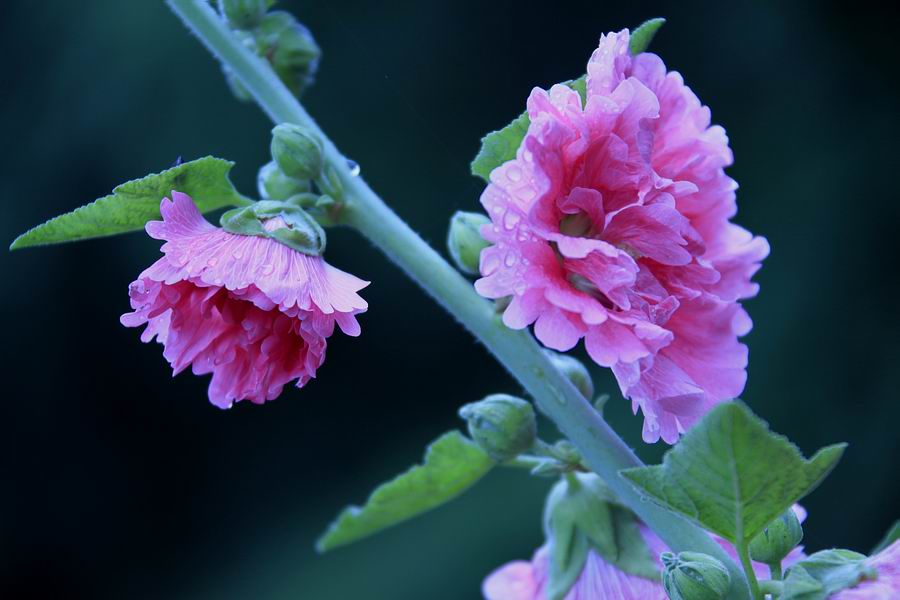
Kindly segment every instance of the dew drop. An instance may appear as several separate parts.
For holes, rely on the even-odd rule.
[[[237,260],[240,260],[243,256],[243,252],[240,250],[234,250],[232,254],[233,258]]]
[[[355,161],[351,159],[347,159],[347,164],[349,169],[352,176],[358,176],[361,170],[359,164]]]
[[[508,267],[513,267],[516,263],[518,259],[514,253],[510,252],[511,253],[507,253],[504,259],[504,264]]]
[[[517,182],[521,180],[522,176],[521,170],[516,166],[510,166],[507,171],[507,174],[510,180],[514,182]]]
[[[207,265],[210,267],[214,267],[218,264],[218,259],[214,257],[208,260]]]
[[[274,266],[271,264],[262,265],[261,272],[264,275],[271,275],[274,271]]]
[[[511,230],[520,222],[520,217],[515,211],[510,211],[505,214],[503,222],[504,226],[507,230]]]

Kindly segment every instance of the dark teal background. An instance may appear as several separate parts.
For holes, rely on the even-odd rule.
[[[520,391],[487,353],[366,242],[350,231],[334,231],[327,260],[374,283],[364,293],[370,304],[359,340],[336,334],[317,380],[262,407],[244,403],[223,412],[206,402],[206,380],[183,375],[172,381],[158,345],[144,345],[117,320],[128,307],[127,284],[157,256],[159,243],[141,234],[1,255],[4,394],[0,431],[0,598],[185,598],[476,599],[482,576],[507,560],[528,557],[541,540],[539,511],[547,484],[518,472],[495,472],[451,505],[355,546],[317,557],[312,542],[344,503],[362,501],[374,485],[418,460],[426,442],[459,424],[456,408],[487,393]],[[740,183],[738,222],[769,239],[773,253],[758,276],[762,294],[746,306],[754,319],[747,403],[807,452],[843,439],[851,446],[833,476],[808,499],[807,546],[869,549],[899,512],[898,290],[897,36],[890,19],[864,3],[786,2],[722,3],[458,2],[282,2],[311,27],[324,50],[320,76],[303,101],[342,150],[360,163],[366,180],[427,240],[442,248],[447,218],[456,209],[476,210],[481,184],[467,173],[480,136],[519,115],[530,89],[581,75],[600,34],[661,15],[670,19],[652,46],[690,84],[729,133],[737,162],[730,172]],[[233,179],[245,193],[253,193],[256,168],[267,159],[270,124],[255,107],[233,101],[212,58],[160,2],[91,2],[5,3],[0,20],[2,133],[0,240],[104,194],[118,183],[208,153],[238,161]],[[595,368],[597,389],[613,392],[608,418],[648,461],[665,449],[639,442],[640,418],[632,417],[608,372]]]

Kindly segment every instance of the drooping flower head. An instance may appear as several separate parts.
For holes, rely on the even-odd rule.
[[[232,234],[205,221],[188,195],[173,191],[171,200],[164,198],[160,205],[163,220],[147,223],[146,230],[151,237],[165,241],[161,249],[165,255],[144,271],[128,288],[133,312],[121,316],[121,322],[130,328],[148,324],[140,339],[147,343],[155,337],[165,346],[164,355],[176,374],[190,366],[196,375],[212,373],[208,396],[212,403],[224,409],[245,398],[259,404],[277,397],[288,382],[297,379],[297,388],[305,385],[324,361],[327,338],[333,333],[335,322],[347,335],[356,336],[361,332],[355,315],[366,310],[368,304],[356,293],[368,283],[328,265],[320,256],[310,256],[267,237]],[[276,216],[263,222],[264,230],[272,232],[287,226],[283,218]]]
[[[668,72],[660,57],[649,53],[629,55],[629,31],[604,35],[587,66],[586,101],[564,84],[532,91],[527,104],[530,126],[515,158],[495,169],[480,200],[493,221],[482,232],[493,245],[482,252],[477,290],[487,298],[512,298],[502,318],[510,328],[523,328],[533,323],[536,337],[548,347],[565,352],[582,340],[595,363],[612,368],[624,395],[644,414],[644,440],[673,442],[716,403],[739,396],[746,381],[747,348],[736,339],[751,329],[750,319],[737,301],[755,295],[758,288],[750,279],[769,250],[767,242],[729,221],[736,213],[735,182],[723,172],[733,161],[724,129],[710,125],[710,114],[676,72]]]
[[[830,597],[830,600],[894,600],[900,597],[900,540],[895,542],[866,561],[866,565],[874,569],[877,575],[874,579],[865,579],[854,587],[840,591]]]

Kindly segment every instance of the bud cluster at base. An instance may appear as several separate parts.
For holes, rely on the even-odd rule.
[[[246,45],[254,53],[268,61],[279,78],[297,97],[313,83],[321,55],[321,51],[310,31],[286,11],[266,11],[271,3],[267,0],[218,0],[219,11],[230,28],[250,41]],[[231,89],[235,96],[242,101],[248,99],[249,94],[227,69],[225,74]]]

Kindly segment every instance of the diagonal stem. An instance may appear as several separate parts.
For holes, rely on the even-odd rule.
[[[274,123],[290,122],[302,125],[315,132],[323,142],[325,159],[343,185],[346,204],[342,214],[342,222],[357,229],[421,286],[477,338],[522,385],[534,399],[536,404],[578,448],[588,466],[601,476],[622,501],[662,538],[673,551],[693,550],[713,555],[728,566],[733,582],[729,600],[750,600],[750,592],[743,572],[708,534],[691,522],[642,498],[618,473],[622,469],[642,466],[641,462],[571,383],[552,364],[529,332],[511,330],[502,324],[490,303],[476,294],[471,284],[420,237],[381,200],[362,178],[352,173],[345,158],[266,63],[243,46],[205,0],[168,0],[168,4],[209,50],[231,70]]]

